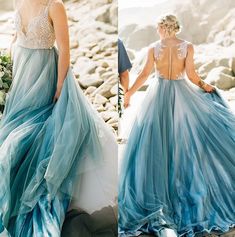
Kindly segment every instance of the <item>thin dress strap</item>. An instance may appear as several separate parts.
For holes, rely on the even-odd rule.
[[[46,11],[48,11],[54,0],[48,0],[46,6],[47,4],[46,8]]]
[[[159,59],[161,50],[161,43],[159,41],[155,44],[154,49],[154,57],[155,59]]]

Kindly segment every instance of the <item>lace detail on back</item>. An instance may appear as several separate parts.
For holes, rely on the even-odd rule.
[[[188,42],[184,41],[178,44],[172,46],[168,46],[164,45],[161,41],[158,41],[155,46],[154,49],[154,56],[156,60],[156,72],[158,77],[161,77],[165,79],[174,80],[179,80],[184,78],[185,76],[185,69],[183,65],[184,65],[184,61],[187,55],[187,50]],[[180,66],[178,68],[177,62]],[[161,71],[161,70],[165,72],[161,72]]]
[[[180,59],[184,59],[187,55],[187,41],[184,41],[176,45],[178,52],[178,58]],[[160,60],[162,56],[162,54],[163,48],[168,47],[160,42],[157,42],[154,48],[154,55],[157,60]],[[173,47],[175,47],[174,45]]]
[[[49,8],[53,0],[48,0],[47,4],[43,10],[39,15],[32,18],[29,22],[26,28],[23,26],[22,19],[21,15],[19,10],[16,10],[15,17],[15,26],[17,33],[17,44],[21,46],[26,48],[37,49],[46,49],[51,48],[54,46],[55,40],[55,34],[54,29],[50,21],[49,20]]]

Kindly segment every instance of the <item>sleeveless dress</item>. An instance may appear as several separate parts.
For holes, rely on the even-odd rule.
[[[55,38],[55,32],[49,20],[48,13],[51,0],[49,0],[43,11],[30,22],[26,32],[23,28],[20,12],[16,11],[15,19],[17,34],[17,38],[13,55],[13,82],[6,100],[6,105],[0,126],[0,236],[23,237],[59,237],[65,216],[66,210],[76,207],[83,209],[89,213],[115,203],[117,184],[116,170],[117,152],[117,145],[113,134],[88,101],[79,87],[70,68],[67,73],[59,99],[54,104],[53,100],[56,90],[58,70],[58,53],[54,46]]]
[[[219,233],[228,231],[230,227],[234,226],[235,218],[235,117],[217,88],[214,93],[206,93],[201,89],[193,85],[185,76],[184,70],[175,73],[173,56],[177,54],[178,58],[184,65],[189,42],[183,41],[172,51],[164,45],[161,40],[153,46],[156,65],[162,60],[164,50],[168,50],[168,63],[169,73],[162,74],[163,69],[156,66],[156,77],[154,82],[150,87],[147,92],[142,105],[135,118],[124,153],[121,166],[118,197],[119,209],[119,236],[137,236],[143,233],[161,234],[161,230],[171,229],[179,236],[193,236],[198,233],[215,231]]]

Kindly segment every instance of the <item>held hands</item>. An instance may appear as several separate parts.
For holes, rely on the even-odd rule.
[[[127,91],[124,95],[124,108],[127,108],[130,104],[130,99],[131,95],[129,91]]]

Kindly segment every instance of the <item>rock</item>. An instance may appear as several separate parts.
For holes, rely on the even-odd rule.
[[[91,5],[92,9],[96,9],[104,5],[109,4],[113,2],[113,0],[94,0],[96,1],[91,1]]]
[[[96,94],[94,99],[94,103],[96,104],[100,104],[98,105],[102,104],[102,105],[106,103],[108,100],[108,99],[103,96],[99,94]]]
[[[98,88],[91,94],[93,95],[98,94],[102,95],[107,98],[109,98],[114,95],[110,92],[110,91],[113,86],[117,83],[117,79],[115,74],[114,76],[110,78],[106,81]]]
[[[79,57],[76,59],[76,63],[73,66],[73,72],[77,78],[80,74],[85,74],[81,71],[85,69],[86,69],[88,65],[89,65],[91,60],[87,59],[89,58],[83,57]]]
[[[111,103],[107,102],[105,105],[105,110],[108,111],[116,111],[116,110],[115,106]]]
[[[93,93],[96,89],[96,87],[94,86],[89,86],[85,91],[85,95],[89,95]]]
[[[118,113],[115,111],[103,111],[105,112],[101,112],[100,114],[102,118],[103,118],[105,122],[111,119],[112,118],[116,118],[117,117],[118,119]]]
[[[112,122],[111,124],[110,120],[106,122],[108,123],[106,124],[108,124],[114,128],[116,131],[118,128],[118,124],[120,123],[116,122]]]
[[[109,48],[112,48],[117,46],[117,38],[115,37],[107,37],[105,40],[100,46],[103,51],[106,51],[108,47]]]
[[[85,75],[80,79],[78,80],[80,85],[81,85],[81,87],[86,89],[91,86],[98,87],[103,83],[103,82],[102,78],[101,80],[98,74],[94,74],[92,75]]]
[[[203,64],[200,68],[199,66],[198,72],[200,76],[204,79],[205,79],[208,73],[214,68],[215,68],[216,64],[212,59],[210,62]]]
[[[235,77],[235,58],[233,58],[232,61],[232,68],[233,74]]]
[[[98,67],[97,63],[92,60],[91,60],[86,57],[79,57],[78,59],[77,57],[76,63],[75,63],[73,71],[74,71],[75,75],[79,75],[78,74],[82,77],[83,75],[94,74],[96,72],[96,68]]]
[[[10,1],[0,0],[1,9],[2,11],[6,11],[13,10],[13,1]]]
[[[96,107],[95,105],[97,111],[100,113],[101,112],[102,112],[106,111],[104,106],[103,105],[100,105]]]
[[[109,14],[110,22],[113,26],[117,27],[118,23],[118,6],[117,1],[114,0],[109,10]]]
[[[116,84],[112,87],[110,91],[112,93],[110,94],[117,95],[118,93],[118,83]]]
[[[102,61],[101,67],[106,68],[110,67],[109,66],[109,64],[108,63],[104,61],[103,63]]]
[[[156,27],[155,25],[148,25],[146,26],[139,26],[135,28],[135,30],[128,35],[125,41],[125,45],[128,49],[129,48],[136,50],[140,50],[154,42],[158,39]]]
[[[225,90],[227,90],[235,86],[235,77],[231,76],[233,75],[231,70],[228,68],[221,66],[216,68],[215,68],[210,71],[206,79],[206,83],[207,82],[218,87],[219,88]]]
[[[117,34],[117,30],[118,30],[116,26],[114,26],[101,22],[97,22],[96,29],[103,32],[107,34]]]
[[[109,10],[110,6],[108,5],[103,5],[103,6],[98,8],[95,12],[93,12],[94,17],[95,15],[95,20],[98,21],[100,21],[106,23],[110,23],[110,14]]]
[[[218,59],[216,65],[217,66],[231,67],[230,66],[230,60],[231,62],[230,58],[220,58],[222,59]]]
[[[107,72],[105,71],[107,70],[102,67],[98,67],[100,66],[97,67],[95,72],[99,74],[100,76],[104,73]]]
[[[111,71],[107,71],[101,75],[101,77],[105,82],[107,80],[115,74]],[[112,69],[111,68],[111,70],[112,70]]]
[[[223,17],[219,21],[215,23],[209,33],[208,38],[207,36],[207,41],[212,41],[216,43],[224,46],[227,47],[235,42],[235,40],[233,36],[235,31],[235,23],[234,19],[235,9],[229,9]]]
[[[89,66],[85,71],[86,74],[94,74],[96,70],[97,66],[98,65],[92,64],[94,65],[89,65]]]
[[[118,101],[118,96],[114,96],[110,98],[109,99],[110,103],[115,106],[117,105]]]
[[[91,49],[91,54],[94,54],[92,55],[100,53],[101,51],[100,47],[98,45],[94,47]]]

